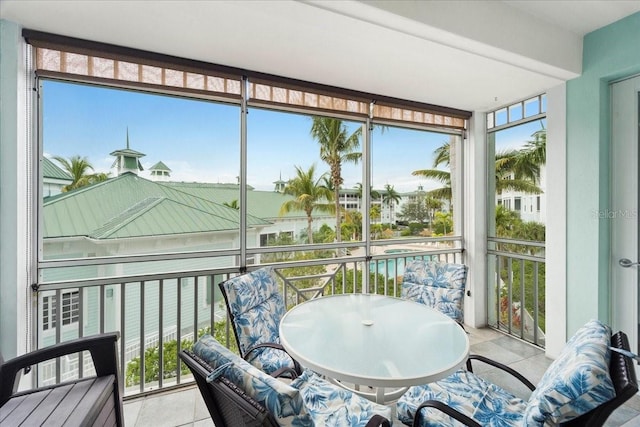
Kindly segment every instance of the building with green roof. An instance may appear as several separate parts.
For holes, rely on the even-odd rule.
[[[44,255],[47,259],[137,255],[174,251],[178,252],[238,248],[240,223],[238,210],[227,205],[239,198],[239,186],[232,184],[158,182],[130,173],[124,174],[96,184],[48,197],[44,200],[42,232],[44,245]],[[279,233],[286,233],[294,237],[306,230],[306,215],[302,212],[293,212],[280,216],[279,211],[283,203],[292,197],[280,193],[248,189],[247,194],[247,239],[249,247],[259,247]],[[334,218],[326,215],[316,217],[313,222],[316,229]],[[130,273],[135,264],[126,264],[112,274]],[[213,266],[196,258],[194,262],[205,268]],[[98,273],[88,267],[85,277],[89,278]],[[137,273],[149,272],[136,269]],[[171,269],[170,262],[165,267]],[[101,275],[107,274],[103,268]]]
[[[72,183],[73,181],[72,177],[65,171],[48,158],[43,157],[41,167],[43,178],[43,187],[42,185],[43,192],[42,196],[46,197],[62,193],[61,192],[63,187]]]
[[[171,169],[165,164],[161,160],[149,168],[150,173],[151,175],[151,179],[155,181],[168,181],[170,178]]]
[[[46,259],[82,258],[141,255],[174,252],[239,249],[240,223],[239,211],[222,203],[240,198],[238,185],[168,183],[156,182],[131,173],[123,173],[115,178],[67,192],[48,197],[43,200],[43,254]],[[126,275],[140,275],[159,274],[188,270],[195,271],[238,265],[232,255],[212,257],[195,257],[187,259],[155,261],[135,261],[48,270],[41,272],[47,281],[78,280]],[[266,243],[268,237],[283,231],[295,235],[306,227],[306,217],[300,213],[278,217],[279,206],[290,197],[277,193],[250,189],[248,193],[249,212],[246,225],[248,246],[256,247]],[[124,288],[110,285],[104,289],[104,295],[88,295],[85,310],[99,310],[99,304],[104,304],[106,316],[102,327],[107,329],[118,324],[124,316],[128,338],[142,334],[139,307],[126,302],[135,301],[142,291],[139,286],[126,287],[125,309],[115,304]],[[157,329],[157,321],[153,315],[159,311],[160,301],[156,292],[157,282],[149,281],[145,286],[145,323],[145,333],[153,335]],[[192,319],[196,308],[198,319],[209,317],[211,296],[205,293],[197,297],[204,303],[197,307],[184,307],[181,312]],[[178,284],[168,278],[164,283],[164,297],[166,301],[177,301]],[[184,278],[179,281],[183,298],[190,300],[195,288],[193,284],[195,278]],[[164,309],[164,321],[169,331],[176,322],[177,310],[172,306]],[[84,333],[98,333],[100,326],[97,316],[86,321]],[[45,329],[40,336],[42,346],[56,342],[52,330]],[[66,338],[78,332],[71,325],[62,331]],[[53,292],[43,292],[42,298],[52,304]],[[126,342],[126,348],[135,349],[139,341]],[[64,294],[63,298],[79,298],[77,292]],[[220,280],[206,275],[197,280]],[[261,208],[267,218],[251,214],[260,212]],[[136,355],[135,350],[126,356],[127,360]],[[318,217],[318,226],[326,221]],[[205,292],[205,287],[198,287],[199,291]]]

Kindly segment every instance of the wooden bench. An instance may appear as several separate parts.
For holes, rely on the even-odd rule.
[[[3,363],[0,367],[0,425],[15,426],[47,425],[56,426],[123,426],[122,399],[122,391],[118,381],[117,344],[119,333],[115,332],[73,340],[38,350]],[[16,392],[20,371],[41,362],[81,351],[89,351],[93,359],[96,372],[96,377],[84,378],[51,386]]]

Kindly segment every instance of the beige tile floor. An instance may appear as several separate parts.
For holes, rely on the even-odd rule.
[[[125,401],[124,406],[125,427],[166,427],[189,426],[199,427],[214,426],[199,392],[194,385],[180,390]],[[468,328],[472,353],[484,355],[516,369],[535,384],[551,362],[540,349],[490,329],[478,329]],[[614,412],[608,420],[604,427],[640,427],[640,396],[636,395],[623,406]],[[482,367],[481,363],[473,370],[485,378],[502,386],[524,398],[528,397],[528,390],[518,382],[510,377],[500,373],[494,368]],[[396,421],[394,425],[403,425]]]

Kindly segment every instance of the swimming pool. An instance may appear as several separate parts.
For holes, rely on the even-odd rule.
[[[389,277],[399,276],[403,275],[405,262],[414,260],[417,257],[408,256],[407,257],[384,260],[379,260],[376,264],[372,262],[370,264],[370,271],[375,273],[376,272],[380,274],[385,274]],[[385,254],[391,254],[406,253],[417,252],[416,250],[408,249],[389,249],[384,251]],[[396,269],[396,261],[397,263],[397,272]]]

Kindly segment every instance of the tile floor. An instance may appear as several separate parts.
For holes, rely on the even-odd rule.
[[[199,427],[214,426],[198,390],[195,386],[183,389],[125,401],[124,406],[125,427],[166,427],[189,426]],[[478,329],[468,328],[472,353],[488,356],[517,370],[535,384],[551,362],[540,349],[490,329]],[[613,413],[604,427],[640,427],[640,396],[636,395],[623,406]],[[524,398],[528,397],[528,389],[514,379],[501,373],[495,369],[477,364],[473,371]],[[396,421],[394,425],[403,425]]]

